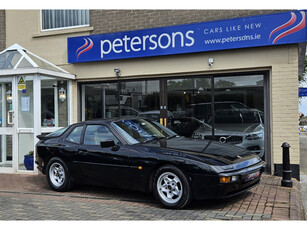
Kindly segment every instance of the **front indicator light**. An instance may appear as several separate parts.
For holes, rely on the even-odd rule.
[[[220,183],[227,183],[231,182],[231,177],[220,177]]]
[[[234,182],[238,180],[238,177],[236,176],[231,176],[227,177],[220,177],[220,183],[227,183]]]

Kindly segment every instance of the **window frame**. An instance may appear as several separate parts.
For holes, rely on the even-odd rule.
[[[53,77],[41,76],[40,79],[40,85],[41,85],[40,89],[40,93],[39,97],[41,98],[40,100],[42,101],[42,90],[45,88],[51,88],[51,85],[50,87],[46,87],[42,86],[44,80],[45,81],[57,81],[57,82],[61,81],[66,82],[66,88],[65,87],[65,82],[63,87],[66,89],[66,96],[67,110],[67,118],[65,115],[65,119],[67,119],[67,123],[65,124],[59,124],[59,106],[62,102],[59,102],[59,97],[58,93],[59,93],[60,86],[56,87],[53,87],[55,91],[54,92],[54,115],[55,125],[53,126],[43,126],[43,121],[42,116],[40,123],[41,133],[50,133],[62,128],[66,127],[72,124],[72,114],[71,110],[72,104],[71,94],[72,86],[72,81],[68,79],[65,79],[57,77]],[[40,109],[40,114],[42,114],[42,104],[41,102]]]
[[[71,26],[61,27],[55,28],[43,29],[43,15],[42,11],[46,9],[41,9],[40,12],[40,30],[43,32],[53,31],[66,30],[72,29],[79,28],[89,27],[90,25],[90,11],[88,8],[89,13],[89,17],[88,19],[89,23],[88,24],[80,25]],[[77,9],[80,10],[82,9]]]
[[[65,137],[65,141],[66,141],[73,144],[77,145],[81,145],[83,143],[84,129],[84,125],[76,125],[78,126],[73,126],[71,129]],[[80,139],[79,143],[73,142],[69,140],[68,139],[69,135],[77,128],[78,128],[80,127],[82,128],[81,132]]]
[[[83,132],[83,137],[82,142],[81,140],[82,145],[87,146],[100,146],[100,144],[96,145],[97,144],[85,144],[85,140],[86,132],[88,126],[101,126],[105,127],[116,139],[117,141],[118,142],[114,144],[121,144],[121,141],[108,126],[103,124],[88,124],[86,125],[85,126]]]

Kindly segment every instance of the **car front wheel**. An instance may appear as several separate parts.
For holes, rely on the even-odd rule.
[[[160,167],[155,174],[154,181],[154,193],[155,197],[164,207],[169,208],[174,208],[179,209],[183,208],[189,204],[191,200],[191,191],[190,186],[188,180],[182,171],[176,167],[171,165]]]
[[[47,180],[52,189],[56,191],[61,191],[61,192],[69,190],[72,186],[72,182],[70,176],[69,171],[66,165],[61,159],[56,157],[57,158],[53,158],[48,162],[47,167]]]

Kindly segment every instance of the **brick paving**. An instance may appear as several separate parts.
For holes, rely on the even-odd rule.
[[[194,201],[185,210],[172,210],[161,208],[153,198],[152,194],[147,194],[131,191],[89,186],[77,186],[69,192],[61,193],[55,192],[49,188],[45,176],[41,175],[30,175],[0,174],[0,220],[304,220],[304,211],[302,205],[300,183],[293,178],[293,188],[280,187],[282,178],[263,174],[261,182],[258,186],[245,193],[235,197],[224,200]]]

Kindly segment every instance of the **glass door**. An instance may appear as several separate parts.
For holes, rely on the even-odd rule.
[[[34,111],[34,108],[40,108],[34,105],[40,105],[39,98],[34,98],[34,90],[39,91],[40,84],[39,83],[39,76],[33,75],[35,76],[22,76],[6,77],[0,78],[0,173],[14,173],[18,171],[29,172],[33,173],[37,171],[34,166],[34,161],[35,157],[34,148],[36,140],[35,136],[39,134],[40,111]],[[36,89],[34,86],[36,83]]]
[[[34,115],[34,107],[35,103],[34,98],[34,76],[19,76],[17,80],[18,82],[22,82],[24,84],[18,84],[17,97],[17,101],[18,107],[16,113],[17,118],[16,121],[17,132],[18,144],[18,166],[17,171],[34,171],[34,117],[37,115]]]
[[[10,172],[13,171],[14,149],[13,150],[14,142],[14,112],[13,108],[14,102],[14,90],[12,87],[14,79],[12,78],[0,78],[0,173]]]

